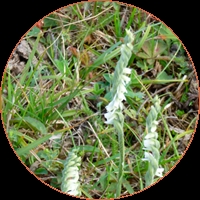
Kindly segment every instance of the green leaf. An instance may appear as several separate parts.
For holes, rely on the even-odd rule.
[[[23,147],[19,149],[16,150],[17,154],[20,156],[21,156],[26,153],[30,153],[28,152],[33,149],[34,148],[35,148],[42,143],[47,141],[50,137],[52,137],[53,134],[50,134],[46,135],[44,137],[40,138],[37,140],[29,144],[25,147]]]
[[[139,52],[137,55],[138,57],[146,59],[150,58],[150,56],[143,52]]]
[[[116,11],[118,11],[120,7],[120,5],[118,3],[114,2],[113,1],[113,6]]]
[[[178,117],[182,117],[185,113],[184,110],[177,110],[176,113]]]
[[[167,46],[165,42],[159,40],[157,41],[149,40],[151,41],[146,41],[142,47],[142,48],[145,53],[141,52],[137,54],[139,57],[146,58],[154,58],[158,56],[159,55],[160,55],[166,50]]]
[[[28,32],[27,36],[29,36],[38,37],[36,36],[40,33],[40,29],[36,27],[32,27],[34,28],[32,29]]]
[[[9,133],[9,137],[12,138],[14,136],[19,136],[25,138],[27,141],[32,142],[36,140],[32,138],[31,137],[20,132],[14,129],[11,129],[7,132]]]
[[[26,79],[28,74],[29,74],[29,71],[32,61],[37,49],[40,39],[42,35],[42,33],[39,33],[37,36],[37,38],[35,42],[32,50],[30,54],[27,62],[20,77],[20,79],[19,83],[22,85],[23,85]],[[26,86],[29,85],[32,79],[34,73],[30,74],[32,75],[29,75],[28,80],[26,82]],[[37,67],[36,66],[34,70],[36,71]],[[26,89],[26,88],[27,87],[23,88]],[[39,66],[38,64],[37,66]]]
[[[48,171],[44,168],[39,168],[37,169],[33,172],[37,175],[47,175],[48,173]]]
[[[98,95],[99,95],[106,89],[102,88],[100,90],[99,84],[97,83],[94,85],[93,94]]]
[[[148,66],[147,66],[145,61],[144,60],[141,60],[137,61],[136,65],[143,70],[146,71],[148,70]]]
[[[159,40],[160,41],[157,41],[154,48],[153,57],[157,57],[157,56],[162,54],[167,48],[167,46],[164,42]]]
[[[94,63],[90,66],[88,68],[86,72],[85,73],[83,78],[85,78],[87,74],[95,69],[104,63],[108,62],[113,58],[114,58],[120,54],[120,48],[116,48],[120,45],[121,45],[121,41],[118,42],[112,46],[99,56],[98,57],[96,61],[94,61]]]
[[[105,190],[107,186],[107,175],[108,177],[107,173],[104,172],[103,175],[102,173],[99,179],[99,182],[101,186],[102,189]]]
[[[52,15],[47,16],[49,17],[47,18],[48,17],[44,18],[44,26],[43,27],[47,28],[51,27],[56,26],[58,25],[56,21],[55,19],[54,21],[55,16],[51,14]]]
[[[125,96],[132,97],[130,98],[142,99],[144,97],[144,93],[140,92],[134,92],[130,90],[128,90],[126,94],[125,92]]]
[[[84,6],[84,12],[86,12],[90,10],[91,8],[91,4],[89,2],[85,2],[83,8]]]
[[[48,150],[50,149],[45,149],[40,151],[36,154],[40,157],[40,159],[48,160],[46,161],[51,160],[53,160],[57,158],[59,154],[59,153],[58,149],[52,150],[53,149]],[[54,140],[56,142],[59,140]]]
[[[139,83],[138,78],[141,82],[142,81],[140,76],[138,76],[136,71],[134,70],[132,70],[131,76],[131,80],[130,85],[140,85],[140,81]],[[137,77],[137,78],[136,79],[136,77]]]
[[[97,84],[94,84],[94,90],[96,93],[99,89],[99,84],[95,83]]]
[[[113,93],[109,92],[103,97],[109,101],[113,100],[112,99],[112,94]]]
[[[47,130],[43,123],[36,119],[28,116],[29,117],[20,118],[16,118],[11,120],[11,122],[20,122],[22,121],[24,125],[29,126],[27,127],[34,129],[32,130],[38,131],[42,134],[46,134],[47,132]]]
[[[165,36],[169,39],[175,40],[179,40],[178,39],[174,33],[167,27],[164,25],[162,25],[160,29],[160,34]]]
[[[140,41],[138,45],[137,50],[139,51],[144,44],[148,36],[151,29],[151,27],[152,26],[148,25],[146,31],[144,35]],[[149,53],[149,55],[150,55],[150,54]]]
[[[104,74],[103,75],[103,76],[106,80],[108,82],[111,84],[112,83],[113,75],[106,73]]]
[[[142,49],[149,57],[150,59],[153,55],[153,51],[155,46],[153,45],[155,45],[155,41],[153,40],[149,40],[151,41],[147,41],[143,44]]]
[[[80,146],[72,148],[73,149],[78,149],[78,151],[92,152],[99,153],[101,152],[101,150],[93,146],[87,145],[84,145]]]
[[[68,76],[70,72],[68,68],[68,62],[65,60],[55,60],[55,63],[57,68],[61,73],[62,74],[66,74],[64,75]]]
[[[134,192],[133,188],[132,187],[128,181],[124,179],[123,180],[123,185],[129,193],[129,194],[133,194]]]
[[[158,74],[156,80],[160,80],[158,81],[162,80],[164,81],[159,83],[162,84],[166,83],[167,80],[171,80],[174,78],[170,75],[168,75],[164,70],[163,72]]]
[[[67,110],[63,112],[62,116],[64,117],[68,117],[75,116],[83,112],[81,111],[83,110],[70,109],[72,110]]]
[[[149,65],[154,65],[152,64],[156,61],[153,59],[147,59],[147,61]]]
[[[66,107],[67,103],[77,95],[78,95],[84,86],[83,87],[80,83],[73,92],[72,90],[69,95],[62,98],[57,101],[55,101],[52,105],[52,107],[54,107],[59,104],[61,104],[58,109],[59,112],[62,113],[63,113],[64,108]],[[58,119],[56,118],[60,116],[57,114],[59,113],[56,112],[52,113],[49,117],[50,122],[52,120]]]
[[[103,93],[105,89],[103,88],[102,88],[98,91],[97,95],[99,95]]]

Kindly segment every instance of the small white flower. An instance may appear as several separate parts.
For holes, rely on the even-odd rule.
[[[117,87],[117,91],[118,95],[122,95],[121,96],[123,95],[122,101],[123,100],[125,100],[125,96],[123,94],[126,93],[127,93],[126,87],[122,84],[119,84],[118,89]]]
[[[147,149],[151,150],[151,147],[154,147],[159,148],[160,144],[156,139],[147,139],[149,140],[145,139],[143,142],[145,147],[145,149]]]
[[[115,110],[111,112],[109,112],[105,114],[104,115],[107,120],[105,123],[108,124],[112,124],[114,119],[116,118],[115,111]]]
[[[126,68],[124,68],[123,71],[123,73],[127,74],[131,74],[132,69]]]
[[[130,49],[132,45],[132,44],[128,43],[127,45]]]
[[[143,141],[145,148],[146,149],[150,149],[152,145],[152,144],[151,140],[145,140]]]
[[[106,106],[106,110],[109,112],[114,111],[112,110],[116,110],[120,108],[121,110],[123,107],[123,105],[121,101],[121,98],[125,98],[122,96],[121,95],[119,99],[119,96],[115,95],[112,101]]]
[[[128,76],[122,74],[121,77],[122,80],[121,80],[123,83],[125,85],[129,83],[130,79]]]
[[[164,172],[164,168],[158,168],[155,174],[156,175],[160,177],[164,176],[161,174]]]
[[[121,102],[124,100],[126,100],[124,93],[120,92],[117,91],[116,98]]]
[[[152,125],[150,129],[151,134],[152,133],[156,131],[157,127],[156,125]]]
[[[148,161],[148,163],[153,155],[152,154],[148,152],[144,152],[144,158],[141,160],[146,161]]]
[[[172,102],[168,104],[163,108],[163,111],[167,110],[170,106],[171,108],[171,105],[175,102]]]
[[[151,127],[151,132],[155,132],[157,128],[158,122],[159,121],[153,121]]]
[[[157,138],[158,137],[158,133],[156,132],[150,132],[152,133],[148,133],[144,138],[145,139]]]

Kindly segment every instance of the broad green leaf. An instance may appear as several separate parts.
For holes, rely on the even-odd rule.
[[[159,41],[161,40],[156,41],[150,40],[151,41],[146,41],[142,47],[142,48],[145,53],[141,52],[137,54],[139,57],[146,58],[155,58],[159,55],[160,55],[166,50],[167,46],[165,42],[163,41]],[[146,56],[145,54],[146,52]]]
[[[109,101],[113,100],[112,99],[112,95],[111,92],[107,92],[109,93],[105,93],[107,94],[103,97]]]
[[[111,2],[107,1],[106,0],[103,4],[103,6],[108,7],[109,6]]]
[[[51,27],[56,26],[58,25],[56,20],[54,20],[55,16],[55,15],[52,14],[48,16],[49,17],[44,18],[44,26],[43,27],[47,28]]]
[[[89,2],[85,2],[83,6],[84,8],[84,12],[86,12],[90,10],[91,8],[91,4]]]
[[[32,27],[34,28],[32,29],[28,32],[27,36],[29,36],[38,37],[36,36],[40,33],[40,29],[36,27]]]
[[[34,129],[32,130],[38,131],[42,134],[46,134],[47,132],[47,130],[43,123],[36,119],[28,116],[27,117],[21,118],[16,118],[11,120],[11,122],[21,122],[22,120],[23,125],[29,126],[27,127]]]
[[[142,49],[149,57],[149,58],[153,57],[153,52],[155,45],[155,41],[154,40],[150,40],[148,41],[147,41],[143,44]]]
[[[138,57],[146,59],[151,58],[150,56],[143,52],[139,52],[137,55]]]
[[[167,48],[167,46],[164,42],[159,40],[160,41],[157,41],[154,48],[153,57],[155,57],[162,54]]]
[[[113,75],[106,73],[104,74],[103,75],[103,76],[106,80],[108,82],[111,84],[112,83]]]

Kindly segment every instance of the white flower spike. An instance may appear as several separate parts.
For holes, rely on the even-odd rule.
[[[127,93],[126,85],[129,83],[130,79],[127,75],[127,74],[131,74],[131,69],[127,68],[127,66],[132,54],[134,37],[133,33],[129,30],[125,30],[127,35],[124,40],[125,42],[121,47],[121,55],[119,60],[116,65],[113,79],[111,92],[112,96],[112,100],[106,107],[107,113],[104,115],[106,119],[106,124],[110,124],[114,125],[115,129],[118,134],[119,147],[120,153],[120,158],[118,176],[118,182],[116,192],[116,197],[120,197],[121,193],[121,188],[123,177],[123,172],[125,156],[124,143],[124,136],[123,129],[124,117],[122,113],[123,107],[123,102],[121,101],[126,100],[125,95],[125,93]]]
[[[158,113],[160,110],[161,109],[160,104],[160,100],[157,95],[154,99],[154,105],[156,106],[151,106],[151,109],[147,117],[146,122],[146,130],[147,134],[144,138],[143,145],[144,143],[144,148],[143,148],[145,151],[143,161],[148,161],[148,163],[149,163],[147,172],[145,176],[146,186],[147,186],[151,185],[154,181],[154,176],[162,177],[162,173],[164,172],[164,168],[159,168],[159,160],[160,156],[159,152],[160,144],[158,140],[157,141],[158,135],[158,134],[156,131],[158,123],[157,118]]]

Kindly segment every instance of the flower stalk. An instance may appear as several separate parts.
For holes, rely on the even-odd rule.
[[[160,100],[157,95],[156,97],[155,95],[154,102],[154,107],[152,104],[151,109],[146,119],[146,135],[144,138],[143,145],[144,143],[144,148],[143,148],[145,151],[143,160],[146,161],[148,161],[148,169],[145,176],[145,182],[146,187],[150,185],[154,182],[154,177],[157,176],[162,177],[162,172],[163,174],[164,169],[159,167],[159,163],[160,155],[159,151],[160,145],[159,141],[157,140],[158,136],[158,134],[156,131],[158,123],[157,119],[158,113],[159,113],[161,109],[160,104]]]
[[[126,87],[127,84],[129,83],[130,79],[127,75],[127,74],[131,74],[131,69],[127,68],[128,63],[132,55],[134,37],[133,33],[129,30],[126,30],[126,36],[120,50],[121,50],[121,55],[119,60],[115,68],[112,84],[111,92],[112,96],[112,100],[106,107],[107,113],[104,115],[106,119],[106,124],[112,124],[115,128],[116,132],[118,133],[118,137],[120,156],[119,166],[118,177],[118,181],[116,193],[116,197],[120,197],[121,193],[122,181],[123,177],[124,159],[125,155],[124,142],[124,131],[123,133],[124,117],[122,112],[123,108],[123,104],[122,101],[126,99],[124,94],[127,92]]]

